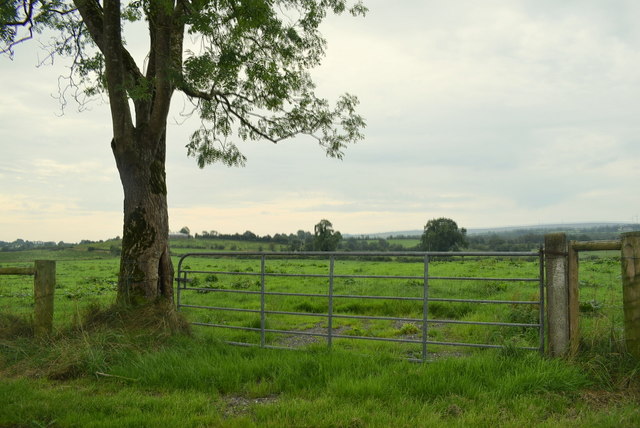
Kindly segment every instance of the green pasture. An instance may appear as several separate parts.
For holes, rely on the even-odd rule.
[[[562,427],[640,426],[640,364],[626,355],[621,345],[622,317],[619,259],[616,253],[582,255],[580,267],[582,353],[573,361],[547,359],[535,352],[518,350],[518,346],[536,346],[535,330],[522,328],[430,324],[428,340],[503,344],[506,348],[482,350],[431,345],[428,364],[409,363],[404,357],[419,357],[420,345],[335,338],[330,352],[323,338],[267,333],[266,344],[305,349],[299,351],[236,347],[224,344],[223,340],[259,341],[259,333],[194,326],[190,334],[164,332],[161,327],[140,322],[127,323],[127,314],[100,314],[115,300],[118,260],[112,253],[113,241],[51,252],[0,252],[0,266],[30,266],[35,259],[56,259],[57,271],[54,336],[40,340],[19,336],[0,336],[0,426],[70,426],[121,427],[134,426],[201,427],[290,426],[313,427],[525,426]],[[184,303],[257,309],[261,267],[259,259],[187,258],[191,290],[181,294]],[[525,282],[433,280],[429,284],[430,297],[500,300],[536,300],[538,284]],[[429,265],[431,276],[469,277],[536,277],[538,264],[528,259],[466,258],[460,261],[436,260]],[[443,302],[430,302],[429,320],[439,319],[533,323],[538,321],[537,305],[497,305]],[[310,333],[326,331],[327,300],[323,297],[268,296],[267,309],[307,313],[312,315],[268,315],[267,328],[297,330]],[[335,278],[334,294],[422,297],[423,287],[420,279]],[[410,339],[421,339],[421,323],[335,318],[332,326],[340,335]],[[368,315],[421,318],[421,301],[345,298],[334,301],[334,313],[350,316]],[[423,264],[407,259],[373,259],[363,260],[336,260],[334,275],[396,275],[421,277]],[[0,276],[0,314],[30,314],[32,277]],[[268,276],[265,283],[267,291],[327,294],[328,279]],[[182,312],[189,320],[259,328],[260,314],[187,309]],[[327,275],[329,261],[320,259],[266,260],[265,272]],[[181,247],[173,249],[176,268],[180,253],[213,249]],[[222,271],[252,274],[239,276],[211,273]],[[250,292],[236,295],[227,291]]]
[[[408,249],[417,247],[420,243],[422,241],[418,238],[411,238],[401,239],[395,238],[391,238],[386,241],[391,245],[399,245]]]

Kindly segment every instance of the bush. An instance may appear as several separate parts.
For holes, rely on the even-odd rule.
[[[402,326],[398,331],[398,335],[414,335],[420,333],[421,329],[414,324],[412,323],[406,323],[402,325]]]

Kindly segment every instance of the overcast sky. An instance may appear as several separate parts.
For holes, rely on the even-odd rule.
[[[599,221],[637,222],[640,211],[640,115],[640,3],[633,0],[524,0],[484,1],[368,0],[369,13],[366,18],[333,17],[322,26],[329,43],[326,61],[315,73],[319,95],[332,99],[345,91],[358,95],[367,124],[365,140],[348,148],[343,161],[328,158],[314,142],[303,137],[275,145],[265,142],[240,144],[249,161],[244,169],[214,165],[202,170],[186,154],[185,145],[197,122],[179,117],[185,101],[175,95],[169,128],[167,169],[170,226],[175,232],[185,225],[198,234],[204,229],[230,233],[249,231],[262,235],[310,230],[321,218],[329,219],[338,231],[355,234],[420,229],[431,218],[446,216],[469,228]],[[71,102],[61,115],[56,95],[63,62],[36,68],[44,53],[35,40],[18,47],[15,59],[0,58],[0,240],[21,239],[75,242],[83,239],[100,240],[122,235],[122,190],[109,145],[111,134],[108,105],[96,102],[82,114]]]

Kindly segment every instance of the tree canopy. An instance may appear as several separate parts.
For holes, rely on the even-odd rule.
[[[313,250],[318,251],[335,251],[337,248],[339,243],[342,239],[342,235],[339,231],[335,231],[331,222],[325,219],[324,219],[314,226]]]
[[[332,108],[326,99],[317,97],[309,71],[319,65],[325,54],[326,42],[318,28],[328,12],[364,15],[366,8],[359,2],[349,6],[347,0],[132,0],[124,2],[109,0],[6,0],[0,7],[0,50],[12,56],[17,45],[49,27],[59,35],[49,46],[51,54],[71,57],[72,63],[69,84],[75,98],[81,101],[102,92],[108,93],[110,102],[116,109],[114,120],[130,120],[128,98],[135,106],[134,126],[140,124],[137,116],[154,113],[157,125],[167,116],[168,98],[174,90],[183,93],[193,106],[193,113],[200,117],[202,126],[193,133],[186,147],[189,155],[195,158],[200,167],[218,161],[228,165],[243,165],[246,160],[236,143],[243,140],[266,140],[274,143],[302,134],[316,139],[329,156],[341,158],[346,144],[362,138],[363,118],[356,113],[357,98],[349,94],[342,95]],[[136,62],[127,48],[125,30],[131,30],[131,38],[140,37],[140,28],[128,23],[146,22],[150,45],[146,58]],[[155,105],[167,104],[158,111],[145,102],[155,98]]]
[[[124,191],[124,221],[118,299],[125,303],[154,301],[159,297],[172,299],[173,270],[168,248],[168,215],[165,165],[167,120],[173,93],[182,93],[190,103],[201,124],[186,144],[187,154],[195,158],[200,167],[218,161],[230,166],[244,165],[246,159],[237,145],[238,141],[263,140],[275,143],[301,134],[314,138],[330,157],[341,158],[346,145],[362,138],[363,118],[356,113],[357,97],[343,94],[334,105],[316,95],[310,70],[319,64],[325,53],[326,42],[318,28],[328,13],[363,15],[367,9],[358,1],[351,4],[346,0],[81,0],[8,0],[0,3],[0,51],[12,56],[17,45],[46,30],[55,37],[48,46],[50,55],[70,57],[71,64],[67,87],[60,93],[63,102],[69,94],[81,103],[97,94],[106,94],[109,100],[113,137],[110,142]],[[136,61],[127,41],[138,41],[145,32],[148,38],[148,52]]]
[[[425,251],[457,251],[468,246],[466,238],[466,228],[459,228],[456,222],[448,218],[437,218],[429,220],[425,226],[421,239],[421,249]]]

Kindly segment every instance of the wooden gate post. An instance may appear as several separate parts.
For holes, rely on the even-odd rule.
[[[630,232],[621,234],[621,250],[623,293],[625,339],[627,350],[631,354],[640,360],[640,232]]]
[[[565,233],[554,233],[544,235],[544,245],[546,280],[546,300],[548,335],[548,351],[551,356],[566,356],[570,350],[569,294],[568,240]]]
[[[53,305],[55,285],[55,279],[56,265],[55,261],[47,260],[37,260],[35,263],[34,288],[35,311],[34,328],[34,332],[37,337],[42,337],[51,333],[53,322]]]

